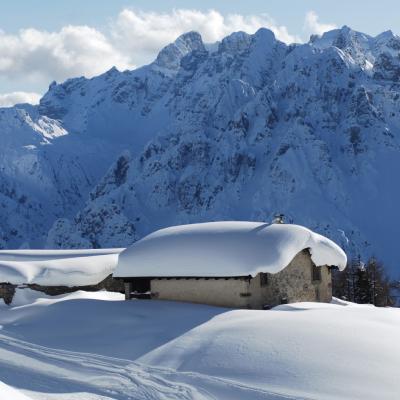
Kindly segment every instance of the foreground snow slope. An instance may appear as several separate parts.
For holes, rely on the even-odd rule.
[[[0,381],[0,398],[6,400],[30,400],[27,396],[21,393],[15,389],[7,385]]]
[[[340,271],[346,267],[347,258],[342,249],[330,240],[302,226],[291,224],[268,224],[261,222],[233,221],[223,221],[183,225],[162,229],[147,236],[134,244],[120,254],[114,277],[151,276],[239,276],[256,275],[260,272],[277,273],[284,269],[298,253],[305,249],[309,249],[314,263],[318,266],[326,265],[339,267]]]
[[[153,301],[122,301],[122,295],[104,292],[91,293],[79,292],[55,298],[38,298],[38,293],[17,290],[15,307],[0,307],[0,380],[22,391],[34,399],[97,399],[191,399],[268,400],[297,399],[334,400],[338,399],[397,400],[400,389],[398,381],[398,361],[400,357],[400,309],[379,309],[369,306],[334,304],[300,303],[278,307],[271,311],[235,310],[181,303]]]
[[[104,249],[98,250],[91,249],[87,250],[6,250],[0,251],[0,282],[8,282],[14,284],[26,284],[33,283],[46,286],[81,286],[97,284],[103,280],[114,271],[118,260],[118,255],[124,249]]]

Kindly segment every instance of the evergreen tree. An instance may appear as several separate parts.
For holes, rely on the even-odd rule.
[[[379,262],[373,257],[368,261],[367,268],[367,272],[369,277],[370,285],[370,303],[379,306],[383,306],[394,305],[395,301],[391,295],[392,284],[384,269],[383,264]]]
[[[356,272],[358,268],[358,260],[353,260],[348,263],[346,268],[342,271],[337,270],[333,272],[333,296],[337,297],[347,301],[356,302],[356,295],[357,291],[356,286],[357,279],[356,276]]]
[[[367,304],[371,303],[371,283],[367,269],[363,265],[359,265],[355,272],[356,278],[355,283],[355,303]]]
[[[333,295],[339,298],[357,303],[370,304],[377,306],[392,306],[396,304],[395,297],[395,290],[400,291],[400,283],[391,281],[386,273],[384,266],[372,256],[366,265],[362,263],[360,257],[350,262],[344,271],[335,271],[333,275]]]

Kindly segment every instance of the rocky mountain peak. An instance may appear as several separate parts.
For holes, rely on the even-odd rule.
[[[221,54],[224,52],[234,54],[239,54],[244,51],[248,49],[252,41],[253,36],[244,32],[235,32],[226,37],[220,42],[218,50]]]
[[[164,68],[168,70],[178,70],[180,66],[181,59],[188,54],[194,51],[206,51],[205,47],[200,34],[194,31],[190,31],[192,32],[185,33],[178,37],[175,42],[168,45],[161,50],[156,59],[154,63],[157,67]]]

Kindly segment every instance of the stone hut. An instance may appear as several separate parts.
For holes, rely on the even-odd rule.
[[[332,297],[332,267],[344,269],[347,261],[346,255],[334,242],[302,226],[289,224],[270,224],[255,222],[233,222],[227,221],[185,225],[159,230],[138,241],[120,254],[118,264],[113,276],[124,281],[126,299],[140,298],[182,301],[237,308],[267,309],[280,304],[304,301],[314,301],[329,302]]]

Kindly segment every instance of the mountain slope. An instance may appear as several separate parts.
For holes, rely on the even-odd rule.
[[[375,254],[395,269],[395,240],[400,217],[394,200],[400,193],[392,173],[400,168],[399,135],[400,113],[399,104],[400,38],[388,31],[374,38],[345,27],[311,39],[308,44],[288,46],[276,40],[272,32],[262,29],[252,35],[239,32],[226,37],[216,46],[204,45],[198,33],[189,32],[162,50],[154,63],[134,71],[119,72],[115,68],[94,79],[72,79],[60,85],[52,84],[38,107],[25,111],[29,118],[47,122],[55,133],[41,134],[48,143],[37,145],[34,151],[50,178],[49,187],[62,186],[44,200],[35,195],[32,200],[43,207],[47,213],[32,212],[39,221],[45,221],[38,234],[35,222],[30,226],[15,199],[0,212],[19,217],[27,226],[18,230],[18,239],[10,239],[11,226],[4,228],[3,246],[20,246],[23,236],[40,238],[29,245],[40,245],[46,242],[47,247],[95,247],[126,246],[151,231],[172,224],[223,219],[270,220],[274,212],[283,212],[294,222],[306,225],[332,238],[354,254]],[[18,175],[14,185],[32,199],[24,177]],[[38,128],[30,129],[26,143],[31,146],[38,134]],[[25,142],[13,159],[20,160],[26,146]],[[17,106],[7,112],[22,112]],[[21,136],[24,129],[15,128]]]

